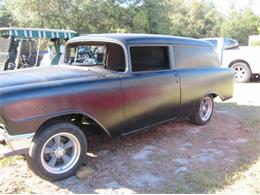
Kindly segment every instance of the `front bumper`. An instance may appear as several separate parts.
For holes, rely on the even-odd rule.
[[[1,135],[4,139],[8,146],[10,150],[4,152],[0,151],[0,158],[11,156],[15,155],[24,154],[28,153],[34,133],[17,135],[9,135],[6,130],[2,127],[0,127],[0,133]]]

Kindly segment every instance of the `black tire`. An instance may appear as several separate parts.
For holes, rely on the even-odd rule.
[[[46,128],[42,130],[40,134],[35,137],[32,142],[28,155],[26,156],[29,167],[40,177],[50,181],[55,181],[64,179],[69,177],[74,174],[79,167],[85,162],[87,147],[87,141],[85,136],[81,129],[74,125],[68,122],[57,122]],[[58,152],[56,145],[57,144],[55,138],[59,137],[60,141],[61,148],[67,144],[68,142],[72,141],[69,145],[73,142],[73,146],[71,146],[66,149],[60,150],[64,152],[59,153],[59,157],[56,156]],[[72,157],[67,162],[69,168],[64,168],[62,166],[56,168],[55,166],[59,159],[59,163],[64,164],[65,167],[66,164],[62,157],[71,157],[67,154],[68,150],[70,152]],[[55,173],[48,170],[49,164],[53,157],[56,159],[54,165],[53,165],[55,169],[60,169]],[[45,154],[45,148],[51,149],[55,149],[56,148],[55,152]],[[46,155],[49,155],[49,162],[46,161]],[[52,143],[54,144],[50,147],[47,145]],[[65,140],[66,142],[61,142]],[[50,138],[55,137],[52,139]]]
[[[243,62],[237,62],[233,64],[232,63],[231,67],[235,72],[234,78],[236,82],[243,83],[248,82],[250,79],[252,75],[251,69],[250,68],[247,63]]]
[[[202,126],[202,125],[206,125],[210,120],[212,116],[214,109],[214,101],[212,96],[210,95],[203,97],[202,99],[197,107],[195,112],[190,118],[191,122],[194,124]],[[206,99],[207,102],[208,100],[211,105],[211,108],[209,108],[210,110],[204,118],[203,115],[201,112],[203,104],[203,103]]]
[[[255,82],[256,82],[260,81],[260,74],[252,74],[251,79],[250,77],[250,81]]]

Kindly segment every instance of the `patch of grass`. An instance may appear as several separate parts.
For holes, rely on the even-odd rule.
[[[257,158],[259,159],[251,163],[241,165],[241,166],[236,168],[236,170],[229,174],[226,180],[225,185],[226,183],[225,189],[222,189],[224,190],[219,192],[224,193],[228,192],[229,194],[229,189],[246,189],[247,192],[259,194],[260,192],[260,188],[259,184],[260,178],[259,172],[260,174],[260,158]]]
[[[223,186],[225,182],[225,175],[224,171],[218,171],[209,169],[207,170],[196,170],[192,172],[188,173],[185,174],[185,175],[174,178],[167,184],[162,188],[160,193],[178,193],[182,194],[201,193],[213,193],[217,190],[223,187]]]
[[[23,160],[25,158],[22,156],[16,155],[18,156],[7,157],[0,160],[0,166],[2,167],[6,167],[12,165],[15,161],[19,160]]]
[[[186,194],[190,194],[193,193],[192,189],[187,185],[186,184],[181,182],[177,182],[175,185],[175,189],[174,193]]]
[[[215,192],[215,191],[223,186],[225,181],[222,179],[226,177],[225,176],[223,172],[220,172],[208,170],[205,170],[201,171],[195,171],[191,173],[186,174],[184,178],[185,181],[188,185],[190,189],[193,193],[210,193]]]
[[[185,194],[191,194],[192,192],[192,190],[184,183],[182,182],[184,181],[178,180],[177,182],[176,180],[174,184],[168,184],[163,187],[162,191],[161,191],[157,193],[168,194],[172,194],[176,193]]]
[[[167,184],[162,188],[160,193],[179,193],[183,194],[198,193],[214,193],[224,191],[229,186],[234,185],[238,185],[238,183],[243,183],[239,185],[247,185],[248,179],[244,172],[250,170],[250,174],[252,172],[253,176],[250,180],[250,187],[253,193],[258,193],[260,189],[259,188],[259,179],[258,181],[259,176],[257,172],[260,168],[260,158],[259,160],[250,163],[246,163],[235,166],[230,170],[212,169],[212,168],[200,170],[195,170],[182,176],[178,176],[178,178],[174,178]],[[247,182],[242,182],[245,180]]]
[[[173,191],[173,186],[169,184],[166,184],[166,186],[165,184],[161,190],[163,191],[159,191],[155,193],[157,193],[160,194],[158,193],[165,194],[172,194],[174,190]]]
[[[228,174],[226,174],[225,181],[226,179],[225,184],[227,185],[231,185],[238,181],[239,179],[240,181],[243,177],[243,176],[239,170],[240,169],[242,168],[237,168],[237,170]]]

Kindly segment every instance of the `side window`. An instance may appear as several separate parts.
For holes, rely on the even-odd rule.
[[[228,49],[234,47],[234,45],[235,45],[233,40],[231,39],[225,39],[224,42],[224,49]]]
[[[146,71],[159,70],[170,69],[169,56],[168,51],[168,47],[166,46],[133,46],[135,47],[130,47],[130,51],[131,59],[132,69],[134,72],[139,71]]]
[[[85,66],[103,65],[104,63],[104,58],[106,47],[107,46],[101,45],[81,44],[76,44],[68,47],[67,52],[67,58],[66,63],[68,63],[72,65]]]
[[[120,45],[112,43],[99,43],[101,44],[85,43],[80,42],[78,43],[72,43],[67,46],[66,45],[65,63],[72,65],[83,66],[99,66],[111,71],[124,72],[126,68],[125,61],[125,56],[123,48]]]
[[[209,42],[213,44],[215,51],[217,48],[217,40],[208,40]]]

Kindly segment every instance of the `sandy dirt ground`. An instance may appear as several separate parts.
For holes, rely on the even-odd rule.
[[[0,193],[213,193],[233,193],[237,192],[252,193],[260,193],[259,183],[260,179],[260,82],[235,85],[235,97],[226,102],[216,101],[214,114],[211,121],[205,126],[195,126],[185,119],[168,123],[138,134],[112,139],[102,134],[96,134],[89,137],[89,150],[87,163],[79,171],[87,173],[84,179],[73,176],[65,180],[51,183],[38,177],[28,169],[26,162],[22,156],[0,160]],[[7,146],[0,146],[0,150],[4,150]]]

